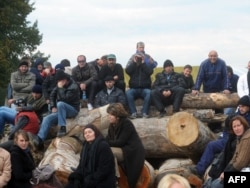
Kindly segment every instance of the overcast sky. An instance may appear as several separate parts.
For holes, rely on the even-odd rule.
[[[250,58],[250,0],[244,0],[237,1],[233,0],[128,0],[33,0],[35,9],[28,18],[31,22],[38,20],[38,26],[39,30],[43,35],[43,42],[38,48],[40,51],[51,55],[50,62],[54,65],[58,64],[62,59],[66,58],[70,60],[72,66],[76,65],[76,57],[81,54],[86,55],[88,61],[93,60],[105,54],[114,53],[117,57],[117,62],[122,64],[124,68],[128,60],[133,53],[135,53],[136,44],[139,40],[145,42],[145,51],[153,57],[158,63],[158,67],[162,67],[163,63],[166,59],[171,59],[175,66],[182,66],[186,64],[197,65],[206,58],[210,50],[216,50],[221,58],[225,60],[227,64],[245,68]]]

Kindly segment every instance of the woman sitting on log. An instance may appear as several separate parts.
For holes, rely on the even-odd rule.
[[[19,187],[26,188],[31,188],[32,186],[30,182],[30,180],[32,177],[32,172],[35,168],[35,164],[33,158],[33,157],[28,146],[29,144],[29,138],[27,133],[23,130],[18,130],[15,134],[14,140],[14,144],[11,148],[11,153],[10,151],[11,157],[11,166],[12,168],[11,179],[8,184],[8,188],[21,188]]]
[[[145,155],[145,151],[141,141],[132,122],[128,118],[128,114],[121,103],[113,103],[108,106],[107,111],[109,115],[109,119],[110,125],[108,129],[108,134],[106,138],[116,159],[126,175],[128,180],[128,184],[130,188],[134,188],[136,185],[141,172],[144,165]],[[119,172],[117,164],[116,173],[117,177],[119,177]]]
[[[219,178],[218,178],[211,182],[211,187],[223,188],[224,172],[239,172],[245,167],[249,166],[250,164],[250,158],[249,154],[250,150],[250,131],[249,126],[247,122],[244,117],[238,115],[234,117],[233,117],[231,121],[230,122],[230,126],[231,132],[235,135],[236,139],[233,138],[229,139],[229,140],[224,150],[223,157],[223,159],[219,165],[222,165],[223,172],[220,174]],[[236,147],[234,153],[233,151],[234,149],[232,148],[234,144],[234,140],[236,140]],[[209,173],[210,177],[212,175],[210,171]]]
[[[100,131],[92,124],[88,124],[84,129],[83,132],[85,140],[83,147],[79,164],[76,170],[70,174],[68,179],[69,181],[68,185],[64,188],[91,188],[96,187],[96,188],[100,187],[115,188],[116,179],[115,178],[115,168],[114,157],[110,148]]]

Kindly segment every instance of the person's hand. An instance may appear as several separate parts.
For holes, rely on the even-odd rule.
[[[8,101],[8,105],[10,105],[15,102],[15,99],[9,99]]]
[[[82,83],[80,85],[80,89],[82,90],[86,90],[86,84]]]
[[[61,80],[57,82],[57,87],[59,88],[63,88],[66,83],[66,80]]]
[[[46,103],[49,104],[50,102],[49,98],[48,100],[47,98]]]
[[[116,75],[112,78],[114,78],[114,80],[118,80],[118,75]]]
[[[222,181],[224,180],[224,173],[223,171],[220,175],[219,179]]]
[[[224,94],[230,94],[231,92],[230,91],[226,89],[226,90],[223,91]]]
[[[164,97],[169,97],[171,95],[171,91],[169,90],[167,91],[163,91],[163,93],[162,93]]]
[[[199,93],[199,91],[197,90],[192,90],[191,94],[194,95],[198,95]]]
[[[49,68],[45,68],[44,71],[47,75],[50,74],[50,69]]]
[[[52,113],[53,113],[57,112],[57,108],[55,107],[52,108]]]

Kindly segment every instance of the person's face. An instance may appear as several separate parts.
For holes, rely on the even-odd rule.
[[[107,88],[108,89],[114,88],[113,87],[115,83],[113,80],[109,80],[111,81],[105,81],[105,84]]]
[[[108,116],[109,122],[113,124],[117,123],[118,120],[117,117],[111,114],[108,114]]]
[[[43,67],[40,63],[37,67],[37,70],[41,72],[43,69]]]
[[[244,114],[248,112],[249,112],[250,108],[249,106],[241,105],[237,106],[239,107],[240,114]]]
[[[143,46],[138,46],[137,49],[138,52],[143,52],[145,47]]]
[[[24,65],[23,65],[19,67],[20,72],[22,73],[26,73],[28,70],[28,66]]]
[[[185,77],[189,77],[191,75],[192,71],[191,69],[187,68],[186,67],[183,71],[183,73]]]
[[[22,135],[18,135],[16,140],[16,144],[22,149],[24,150],[27,149],[29,142],[27,139],[26,141]]]
[[[167,73],[167,74],[172,72],[173,71],[173,67],[172,66],[168,66],[164,68],[165,73]]]
[[[79,56],[77,60],[78,62],[78,64],[80,68],[84,67],[86,63],[86,59],[82,56]]]
[[[174,183],[169,187],[172,188],[184,188],[186,187],[181,184],[177,182],[176,182]]]
[[[32,96],[34,100],[40,99],[42,95],[43,94],[39,93],[32,92]]]
[[[116,59],[112,58],[108,58],[108,65],[109,67],[113,67],[115,65],[116,61]]]
[[[87,142],[91,142],[95,140],[95,132],[90,128],[86,128],[84,131],[84,137]]]
[[[236,120],[238,119],[234,120],[232,123],[232,127],[233,131],[234,132],[236,136],[240,136],[243,135],[244,131],[244,127],[240,120]]]
[[[218,57],[218,56],[217,52],[213,51],[209,53],[209,58],[211,62],[211,63],[215,63],[217,61]]]

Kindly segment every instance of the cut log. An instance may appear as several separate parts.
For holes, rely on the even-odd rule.
[[[187,179],[190,184],[191,185],[197,188],[203,187],[202,186],[202,180],[195,175],[190,172],[187,167],[193,164],[191,160],[189,159],[176,159],[172,158],[174,159],[169,159],[164,162],[160,167],[156,173],[155,181],[154,185],[156,188],[162,178],[166,175],[169,174],[177,174]]]
[[[208,142],[215,139],[215,135],[210,131],[208,127],[204,126],[202,122],[198,120],[190,114],[186,112],[180,112],[175,114],[169,119],[169,120],[167,128],[167,136],[170,142],[176,146],[181,153],[185,153],[194,163],[198,162]]]
[[[80,152],[82,147],[82,143],[77,139],[72,137],[64,137],[60,138],[57,138],[53,139],[46,151],[43,158],[39,164],[39,166],[44,165],[49,163],[50,164],[54,167],[56,171],[56,175],[59,180],[64,186],[67,184],[68,180],[68,176],[72,171],[71,167],[72,168],[76,168],[78,166],[80,158]]]
[[[135,188],[152,188],[154,184],[155,173],[154,169],[151,165],[151,164],[146,161],[145,161],[141,174],[138,180]],[[120,166],[119,167],[120,178],[118,178],[118,182],[119,188],[129,188],[126,175],[125,174]]]
[[[177,148],[170,142],[168,140],[166,133],[166,128],[169,118],[170,117],[165,117],[160,119],[156,118],[141,118],[133,119],[132,121],[143,144],[146,152],[146,157],[151,158],[162,158],[181,157],[185,157],[185,154],[179,152]],[[74,135],[78,137],[82,137],[82,126],[92,122],[94,124],[100,129],[105,136],[107,135],[108,125],[109,127],[108,115],[106,111],[107,106],[106,106],[90,111],[88,116],[84,117],[84,115],[79,117],[78,120],[67,120],[67,129],[70,130],[67,135],[69,136]]]
[[[218,93],[200,93],[200,94],[195,96],[190,94],[185,94],[185,95],[182,102],[181,108],[187,108],[206,109],[221,109],[231,107],[237,107],[237,102],[238,104],[239,97],[237,93],[228,94]]]

